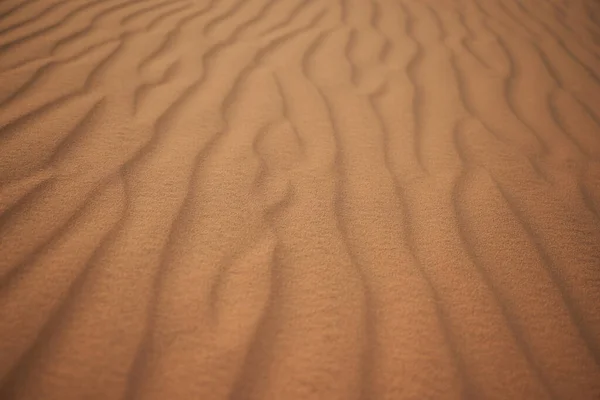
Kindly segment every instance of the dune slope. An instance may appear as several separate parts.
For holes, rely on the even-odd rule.
[[[589,0],[5,0],[0,3],[0,399],[329,399],[600,399],[600,2]]]

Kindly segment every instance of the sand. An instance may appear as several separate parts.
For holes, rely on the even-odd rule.
[[[87,399],[327,399],[600,399],[600,3],[593,0],[3,0],[0,4],[0,399]]]

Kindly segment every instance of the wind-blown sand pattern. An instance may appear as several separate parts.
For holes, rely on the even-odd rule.
[[[0,11],[0,399],[277,399],[600,399],[600,2],[585,0],[3,0]]]

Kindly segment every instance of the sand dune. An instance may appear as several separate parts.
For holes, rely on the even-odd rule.
[[[594,0],[5,0],[0,3],[0,399],[341,399],[600,399],[600,3]]]

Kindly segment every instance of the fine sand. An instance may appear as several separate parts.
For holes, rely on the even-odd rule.
[[[0,5],[0,398],[52,400],[387,399],[600,399],[600,3],[596,0],[1,0]]]

